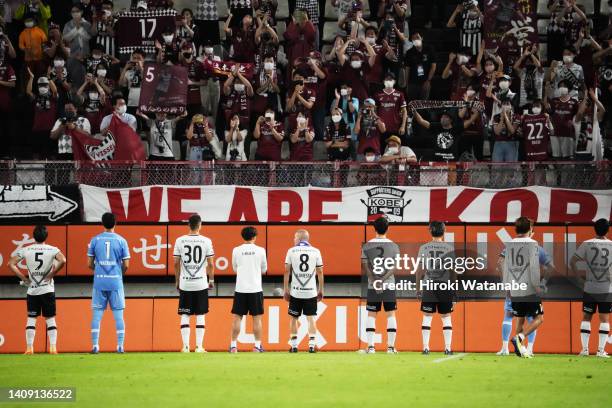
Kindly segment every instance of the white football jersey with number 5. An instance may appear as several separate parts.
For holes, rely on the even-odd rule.
[[[27,291],[27,295],[39,295],[54,292],[54,284],[53,279],[47,280],[46,277],[52,272],[56,255],[60,252],[58,248],[50,245],[42,244],[33,244],[19,250],[16,255],[20,260],[24,259],[28,271],[29,279],[31,283]]]

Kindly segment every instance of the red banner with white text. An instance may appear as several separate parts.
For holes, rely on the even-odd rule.
[[[169,222],[186,221],[192,213],[199,213],[206,222],[365,222],[383,213],[393,222],[426,222],[432,220],[442,220],[448,222],[493,222],[498,223],[513,222],[518,216],[527,216],[541,223],[584,223],[600,218],[610,218],[612,214],[612,190],[573,190],[545,187],[530,187],[501,190],[464,187],[409,187],[367,186],[335,189],[309,187],[283,188],[223,186],[149,186],[121,189],[110,189],[81,185],[84,222],[98,222],[104,212],[113,212],[120,222]]]

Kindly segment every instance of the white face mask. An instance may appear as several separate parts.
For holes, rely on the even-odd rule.
[[[376,37],[366,37],[366,42],[367,40],[368,44],[372,45],[376,44]]]
[[[393,80],[385,80],[384,83],[385,88],[393,88],[393,87],[395,83],[395,81]]]
[[[204,50],[205,54],[213,54],[213,48],[211,47],[205,47]]]
[[[351,67],[355,69],[357,69],[361,68],[362,62],[357,60],[353,60],[355,61],[351,61]]]
[[[49,92],[49,88],[47,87],[40,87],[39,90],[39,94],[45,96],[43,95],[47,95]]]
[[[415,47],[421,47],[422,45],[422,40],[420,39],[417,39],[413,40],[413,43]]]
[[[123,115],[124,114],[127,112],[127,105],[121,105],[117,107],[117,111],[118,113]]]
[[[239,92],[243,92],[245,89],[245,85],[243,84],[235,84],[234,87],[235,91]]]
[[[270,71],[274,69],[274,63],[272,62],[265,62],[264,65],[264,69]]]
[[[112,11],[110,10],[103,10],[103,15],[106,17],[110,17],[112,15]]]
[[[98,60],[102,58],[102,54],[92,54],[92,57],[94,60]]]
[[[332,115],[332,117],[331,117],[333,122],[335,123],[339,123],[340,122],[342,117],[340,116],[342,115]]]
[[[268,120],[273,120],[275,115],[271,112],[267,112],[266,114],[265,112],[265,118],[270,119]]]
[[[65,61],[63,60],[54,60],[54,67],[58,68],[63,67],[64,67],[65,63]]]
[[[297,117],[297,124],[300,125],[304,125],[306,122],[306,118],[304,117]]]
[[[348,94],[348,90],[346,89],[341,89],[340,91],[340,95],[343,96],[347,96]]]
[[[573,56],[569,55],[564,55],[563,58],[564,63],[569,64],[573,62],[574,58]]]
[[[494,71],[495,67],[494,65],[485,65],[485,72],[490,73],[492,73]]]
[[[25,27],[30,28],[32,28],[34,26],[34,22],[32,21],[29,21],[25,22]]]
[[[173,39],[173,35],[163,35],[163,39],[166,44],[170,44],[171,43]]]
[[[564,96],[568,95],[569,91],[570,90],[566,87],[559,87],[558,89],[558,93],[560,96]]]
[[[375,160],[375,156],[373,155],[367,155],[369,156],[365,156],[365,158],[366,162],[374,162]]]
[[[103,69],[99,69],[101,70],[97,70],[97,75],[101,77],[105,77],[107,73],[107,70]]]
[[[470,97],[474,96],[475,92],[474,90],[469,89],[466,91],[466,95],[469,97]]]
[[[542,110],[541,107],[533,107],[532,109],[532,113],[536,115],[540,114]]]
[[[466,56],[465,56],[462,55],[457,57],[457,62],[459,65],[463,65],[467,63],[469,60],[470,59]]]
[[[509,89],[510,84],[509,83],[508,81],[502,81],[498,83],[500,84],[499,85],[500,89],[505,90]]]
[[[389,147],[387,150],[388,153],[392,155],[398,154],[399,152],[399,148],[397,147]]]

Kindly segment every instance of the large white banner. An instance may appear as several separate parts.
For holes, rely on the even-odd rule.
[[[394,222],[426,222],[432,220],[440,220],[448,222],[512,222],[519,216],[528,216],[540,222],[589,222],[599,218],[611,218],[612,208],[612,190],[583,191],[541,187],[530,187],[502,190],[461,187],[396,187],[374,186],[331,189],[305,187],[291,188],[244,187],[236,186],[148,186],[125,189],[106,189],[81,184],[84,222],[99,222],[104,212],[113,212],[121,222],[162,222],[185,221],[193,213],[199,213],[205,222],[365,222],[384,213]]]

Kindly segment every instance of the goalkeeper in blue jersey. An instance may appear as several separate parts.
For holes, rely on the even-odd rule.
[[[100,323],[105,309],[110,305],[115,321],[117,340],[117,353],[124,353],[124,347],[125,327],[123,313],[125,302],[123,283],[122,278],[129,266],[129,250],[126,240],[113,231],[116,223],[115,216],[111,213],[105,213],[102,217],[102,221],[105,231],[94,237],[88,247],[88,267],[94,271],[94,278],[92,296],[93,319],[91,324],[92,354],[99,353]]]

